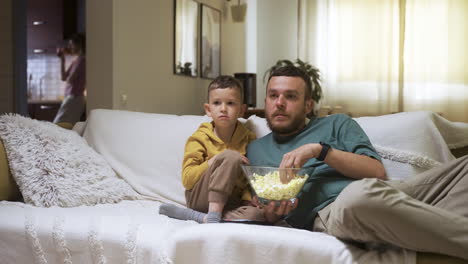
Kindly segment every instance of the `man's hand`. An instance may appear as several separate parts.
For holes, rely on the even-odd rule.
[[[281,201],[279,205],[275,204],[280,201],[272,201],[267,205],[261,205],[258,200],[257,196],[253,196],[252,203],[257,206],[264,209],[264,215],[267,221],[271,223],[274,223],[278,221],[281,217],[286,215],[288,214],[297,207],[299,200],[296,198],[294,201],[294,203],[290,201]]]
[[[253,203],[253,201],[243,200],[242,200],[241,204],[242,206],[246,206],[259,207],[258,205]]]
[[[283,155],[283,157],[282,162],[281,162],[279,167],[282,168],[300,168],[310,159],[318,156],[320,152],[322,147],[320,144],[314,143],[309,143],[311,144],[306,144],[294,150]]]
[[[325,161],[329,166],[334,168],[345,176],[356,179],[369,178],[377,178],[385,180],[387,179],[385,169],[380,161],[367,156],[349,152],[342,151],[334,148],[330,148]],[[318,157],[322,149],[322,145],[315,143],[311,143],[302,146],[288,153],[284,154],[279,168],[301,168],[309,159]]]

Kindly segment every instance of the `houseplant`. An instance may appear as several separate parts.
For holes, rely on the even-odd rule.
[[[320,81],[320,73],[318,69],[310,64],[299,59],[294,60],[296,61],[287,60],[283,59],[284,60],[278,60],[275,65],[274,65],[267,70],[264,75],[263,78],[264,81],[271,73],[273,71],[278,68],[285,66],[290,65],[297,67],[301,69],[311,78],[312,86],[312,91],[311,96],[313,100],[317,103],[319,102],[323,95],[321,86]]]

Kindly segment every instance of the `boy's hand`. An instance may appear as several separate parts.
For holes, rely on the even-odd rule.
[[[251,164],[250,163],[247,157],[242,155],[241,154],[241,158],[243,163],[249,165],[247,164]],[[211,165],[218,154],[214,155],[211,159],[208,160],[208,165],[211,166]]]
[[[208,160],[208,164],[210,167],[215,159],[219,154],[214,155],[211,159]]]

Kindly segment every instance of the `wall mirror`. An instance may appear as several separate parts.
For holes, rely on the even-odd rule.
[[[196,77],[198,73],[198,62],[197,58],[198,40],[198,28],[199,4],[193,0],[174,0],[175,19],[174,34],[174,73],[176,74]]]
[[[201,77],[213,79],[220,75],[220,52],[221,30],[221,13],[220,11],[205,5],[202,5],[201,10],[201,18],[202,16],[201,25]]]

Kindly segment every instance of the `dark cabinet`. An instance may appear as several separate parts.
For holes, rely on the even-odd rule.
[[[63,44],[63,0],[28,0],[27,13],[27,42],[28,54],[54,54],[58,46]]]
[[[265,118],[265,113],[264,109],[260,109],[256,108],[257,109],[247,109],[244,114],[243,118],[247,118],[246,119],[250,117],[251,115],[255,115],[259,117]]]
[[[49,121],[53,121],[60,107],[61,103],[59,102],[38,102],[36,103],[29,103],[28,106],[29,114],[31,118],[39,120]]]

